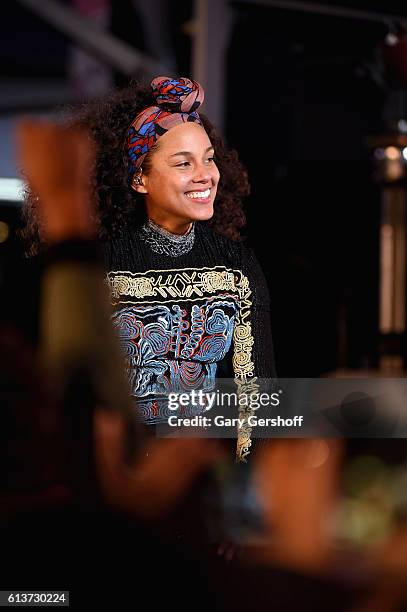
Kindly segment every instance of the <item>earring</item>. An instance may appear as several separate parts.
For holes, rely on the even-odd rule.
[[[142,185],[142,177],[141,179],[142,173],[142,168],[140,168],[137,173],[133,178],[133,185]]]

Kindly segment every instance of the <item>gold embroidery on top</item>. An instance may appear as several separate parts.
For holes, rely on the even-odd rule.
[[[252,302],[250,298],[252,293],[249,281],[247,277],[241,273],[240,281],[237,285],[240,305],[237,322],[234,329],[234,343],[233,366],[238,395],[243,394],[250,397],[250,394],[258,392],[259,388],[254,372],[255,366],[252,358],[252,354],[254,342],[250,320]],[[247,458],[250,452],[252,427],[249,424],[248,419],[254,412],[250,405],[240,405],[239,401],[239,419],[244,419],[243,425],[239,428],[237,441],[236,458],[236,462],[247,462]]]
[[[117,274],[111,281],[109,278],[109,284],[111,288],[111,293],[113,298],[118,298],[122,295],[126,295],[139,298],[154,296],[155,294],[153,287],[153,283],[154,279],[145,277],[143,278],[131,278],[124,274]]]
[[[166,299],[187,299],[194,295],[203,297],[205,293],[210,294],[220,290],[237,290],[233,270],[203,270],[195,269],[161,271],[151,270],[145,273],[135,274],[127,272],[110,272],[107,276],[107,281],[110,286],[112,298],[117,300],[124,296],[135,297],[141,299],[147,297],[160,297]]]
[[[240,307],[236,324],[234,330],[234,345],[233,366],[236,377],[246,382],[247,377],[253,376],[254,372],[254,364],[252,360],[252,349],[254,342],[251,329],[250,317],[252,301],[250,299],[251,293],[248,278],[241,273],[241,279],[237,286],[239,294]]]
[[[222,272],[216,271],[212,271],[208,272],[204,272],[201,277],[203,289],[210,293],[219,290],[232,289],[232,290],[236,288],[235,284],[234,273],[226,271]]]

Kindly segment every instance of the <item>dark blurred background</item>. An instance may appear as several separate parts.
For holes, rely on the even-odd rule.
[[[8,3],[3,7],[0,43],[1,72],[0,101],[0,248],[7,253],[18,248],[12,232],[19,223],[20,204],[12,130],[21,113],[52,115],[67,104],[75,104],[126,83],[131,76],[148,79],[166,71],[199,79],[206,89],[206,111],[247,166],[253,190],[247,204],[247,237],[257,254],[269,282],[277,369],[280,377],[329,375],[368,370],[371,375],[404,370],[406,359],[405,324],[405,159],[407,155],[407,42],[403,21],[407,8],[399,8],[396,2],[328,1],[311,7],[305,2],[267,2],[227,2],[223,0],[74,0],[62,2],[25,1]],[[323,14],[342,6],[342,13]]]

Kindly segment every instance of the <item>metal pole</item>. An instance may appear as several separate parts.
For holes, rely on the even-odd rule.
[[[109,33],[101,30],[94,25],[91,20],[81,15],[69,7],[55,0],[18,0],[22,5],[31,10],[68,36],[79,45],[102,59],[111,66],[126,75],[133,76],[138,72],[151,76],[166,73],[167,68],[152,58],[138,51]]]
[[[214,124],[219,132],[223,134],[225,105],[226,79],[226,53],[233,21],[233,13],[226,0],[195,0],[194,42],[193,49],[193,78],[200,82],[205,89],[205,101],[203,110]]]

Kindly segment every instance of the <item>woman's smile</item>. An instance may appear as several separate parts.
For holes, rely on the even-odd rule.
[[[197,203],[201,203],[203,204],[210,203],[211,199],[211,188],[206,188],[208,189],[199,191],[198,190],[186,192],[185,194],[188,199],[193,201]]]

